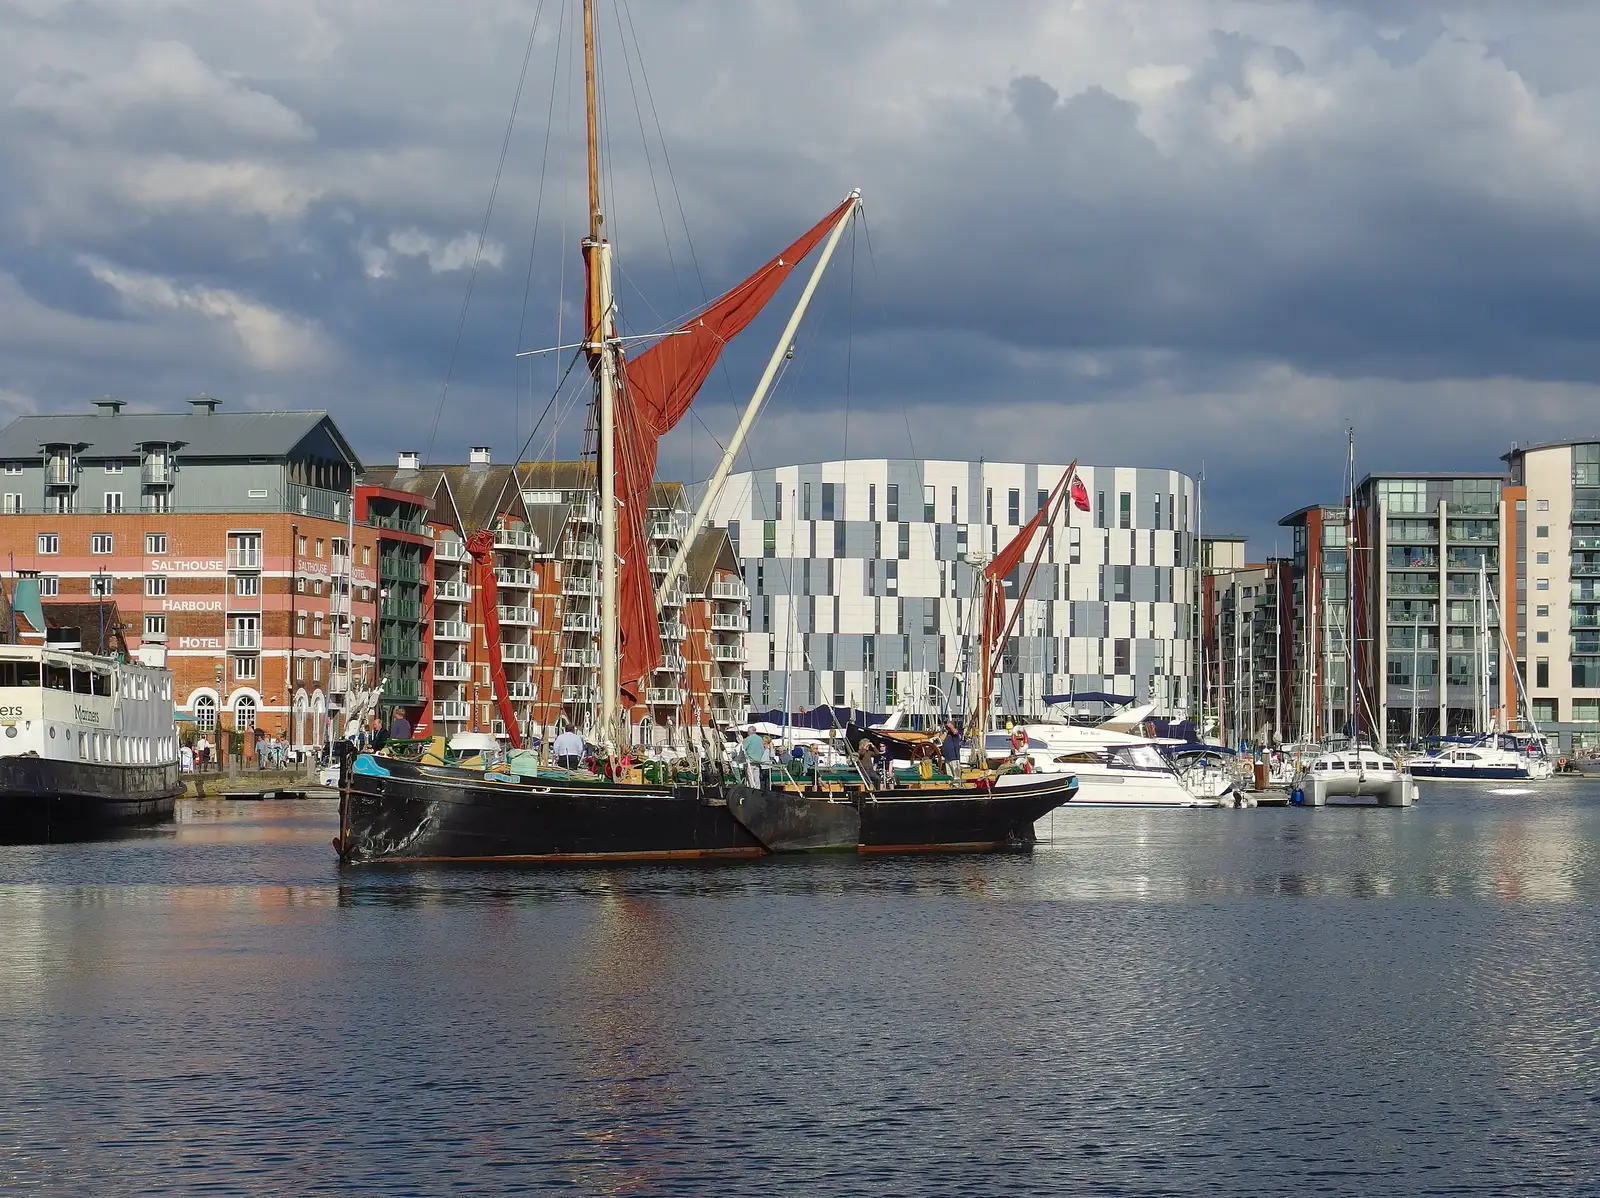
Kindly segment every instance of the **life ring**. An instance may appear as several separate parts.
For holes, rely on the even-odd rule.
[[[1028,745],[1028,737],[1024,728],[1019,726],[1013,729],[1011,736],[1011,746],[1014,752],[1021,752],[1026,750]]]

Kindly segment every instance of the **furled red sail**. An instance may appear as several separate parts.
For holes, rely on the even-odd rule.
[[[619,682],[627,703],[637,703],[645,680],[661,661],[659,628],[647,554],[649,541],[646,519],[650,488],[655,470],[658,440],[681,420],[729,340],[741,332],[773,297],[793,270],[821,241],[855,201],[852,196],[792,244],[674,334],[665,337],[638,358],[624,364],[624,379],[616,403],[615,489],[618,502],[618,601],[622,654]]]
[[[522,745],[520,731],[510,699],[500,646],[500,629],[498,615],[498,589],[495,571],[494,534],[492,530],[481,529],[468,536],[466,546],[475,566],[475,590],[481,606],[481,619],[497,706],[512,746],[520,749]]]

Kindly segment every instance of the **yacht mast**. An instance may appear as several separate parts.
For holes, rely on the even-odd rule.
[[[602,237],[603,216],[600,204],[593,0],[583,0],[583,18],[589,214],[589,234],[583,245],[587,262],[586,347],[593,365],[597,387],[598,454],[596,467],[601,523],[601,650],[600,654],[601,738],[608,743],[619,743],[617,548],[617,508],[615,486],[615,428],[616,368],[611,346],[613,318],[611,246]]]
[[[1357,577],[1355,565],[1356,541],[1354,506],[1355,469],[1354,464],[1354,431],[1352,426],[1348,431],[1346,529],[1346,626],[1347,688],[1346,721],[1352,746],[1358,742],[1360,721],[1357,668],[1357,643],[1356,604]]]

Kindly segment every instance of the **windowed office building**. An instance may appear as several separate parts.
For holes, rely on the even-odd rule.
[[[744,635],[751,708],[799,710],[820,704],[929,713],[967,710],[978,665],[975,600],[978,571],[1037,511],[1066,469],[1062,465],[856,458],[734,474],[713,509],[711,522],[726,529],[750,594],[750,631]],[[1007,595],[1025,599],[1003,653],[995,697],[1000,713],[1041,716],[1046,696],[1096,692],[1156,703],[1163,713],[1187,714],[1191,700],[1197,551],[1193,479],[1171,470],[1080,465],[1092,510],[1083,513],[1068,503],[1029,582],[1030,557],[1006,583]]]

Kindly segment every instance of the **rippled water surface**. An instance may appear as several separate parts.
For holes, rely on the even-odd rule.
[[[191,804],[175,826],[118,842],[0,849],[0,1192],[63,1194],[578,1193],[631,1194],[1598,1194],[1600,1183],[1600,784],[1558,781],[1522,797],[1431,785],[1416,810],[1067,811],[1032,855],[891,860],[770,860],[729,867],[541,872],[340,870],[333,860],[331,803]]]

